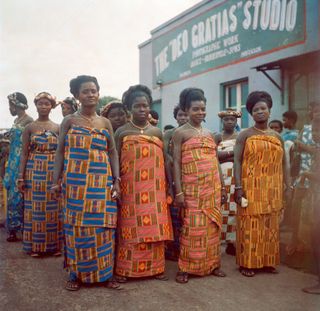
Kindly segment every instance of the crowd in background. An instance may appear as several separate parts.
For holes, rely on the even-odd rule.
[[[65,289],[78,291],[83,283],[103,283],[110,289],[122,289],[119,283],[126,283],[129,278],[153,277],[160,281],[166,281],[165,259],[178,261],[176,283],[188,283],[190,275],[225,277],[221,264],[221,244],[227,254],[235,256],[240,273],[247,278],[261,272],[276,274],[280,259],[280,227],[293,233],[286,249],[288,256],[293,254],[302,246],[299,236],[303,205],[313,214],[312,247],[319,277],[319,284],[302,290],[308,293],[320,294],[320,250],[318,240],[320,235],[319,192],[320,102],[312,102],[309,106],[310,124],[305,125],[300,132],[295,127],[298,116],[294,110],[283,113],[282,120],[269,120],[273,104],[271,96],[263,91],[251,92],[247,98],[246,107],[253,120],[253,127],[239,130],[238,121],[242,113],[229,108],[217,114],[217,122],[221,119],[222,133],[213,133],[202,126],[206,116],[206,99],[203,90],[196,88],[185,88],[172,112],[178,126],[166,125],[163,132],[157,127],[159,115],[151,110],[152,96],[150,89],[142,85],[131,86],[123,95],[122,100],[110,102],[97,113],[100,88],[96,77],[78,76],[70,81],[70,91],[73,96],[59,102],[49,92],[41,92],[34,99],[38,115],[35,121],[27,114],[28,104],[26,97],[18,92],[8,95],[10,113],[17,118],[9,132],[2,133],[0,138],[1,166],[1,199],[6,211],[7,242],[22,241],[25,253],[33,257],[60,256],[63,252],[69,276]],[[60,104],[64,118],[60,126],[49,119],[50,112]]]

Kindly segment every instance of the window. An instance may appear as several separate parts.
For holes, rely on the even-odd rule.
[[[244,80],[223,84],[223,109],[231,108],[242,112],[242,118],[238,119],[238,123],[241,128],[247,128],[249,124],[249,119],[247,110],[245,105],[248,94],[248,79]]]

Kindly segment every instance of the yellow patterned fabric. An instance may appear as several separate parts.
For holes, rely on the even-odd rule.
[[[199,136],[188,139],[182,146],[181,166],[182,176],[182,187],[185,197],[185,212],[180,240],[179,270],[188,273],[202,276],[210,274],[214,269],[220,267],[220,231],[222,223],[221,210],[221,185],[216,154],[217,147],[211,135],[206,136]]]
[[[155,275],[164,272],[164,240],[172,240],[172,229],[169,209],[166,202],[166,187],[165,172],[163,152],[163,143],[159,138],[142,135],[131,135],[124,137],[121,152],[121,168],[120,172],[121,178],[121,189],[122,199],[118,225],[119,241],[117,249],[117,259],[116,270],[117,274],[130,277],[142,277]]]
[[[256,135],[249,137],[246,141],[243,155],[242,170],[242,185],[245,196],[248,200],[249,204],[247,208],[238,208],[238,215],[252,215],[269,214],[269,213],[281,210],[283,206],[283,167],[282,163],[283,155],[283,150],[281,142],[277,137],[264,135]]]
[[[244,208],[238,207],[237,214],[237,235],[236,256],[237,264],[245,268],[254,268],[273,267],[279,264],[280,259],[279,250],[279,215],[282,208],[283,174],[282,168],[283,150],[281,142],[277,137],[264,135],[255,135],[248,138],[245,144],[242,166],[242,184],[244,192],[244,196],[248,199],[248,207]]]

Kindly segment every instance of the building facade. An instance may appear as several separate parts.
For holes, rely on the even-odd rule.
[[[179,94],[185,87],[198,87],[204,90],[207,100],[207,110],[206,127],[214,131],[220,130],[220,121],[217,115],[220,110],[230,107],[243,111],[240,127],[245,128],[251,125],[252,121],[245,108],[247,94],[255,90],[265,90],[271,94],[274,102],[271,119],[282,119],[282,113],[290,109],[297,111],[299,116],[298,127],[308,122],[308,103],[320,100],[320,58],[319,25],[319,0],[205,0],[151,31],[151,38],[139,45],[140,59],[140,82],[153,90],[153,109],[159,112],[162,126],[175,123],[172,112],[179,99]]]

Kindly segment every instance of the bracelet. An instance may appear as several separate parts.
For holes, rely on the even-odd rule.
[[[18,182],[23,182],[25,180],[23,178],[19,178],[15,181]]]
[[[114,177],[113,180],[114,183],[116,181],[121,182],[121,178],[119,177]]]
[[[238,190],[242,189],[242,186],[234,186],[236,187],[233,189]]]
[[[222,185],[221,190],[226,190],[226,188],[227,187],[223,186]]]
[[[177,197],[185,194],[183,193],[185,192],[180,192],[174,196]]]

